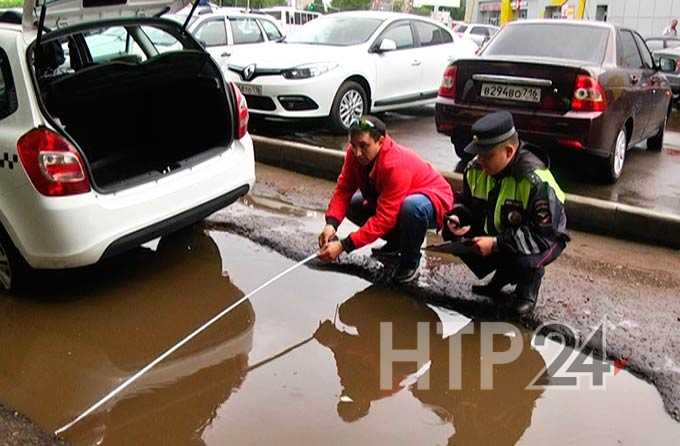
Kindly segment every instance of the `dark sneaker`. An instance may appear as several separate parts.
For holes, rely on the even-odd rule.
[[[503,275],[497,271],[492,278],[487,284],[483,285],[473,285],[471,289],[473,293],[489,297],[496,297],[500,292],[504,286],[510,283],[510,280]]]
[[[393,278],[394,282],[401,284],[409,283],[413,281],[418,277],[419,273],[419,264],[414,267],[405,267],[400,265],[397,269]]]
[[[395,243],[387,243],[379,248],[375,248],[371,249],[373,257],[398,257],[400,254],[400,249]]]

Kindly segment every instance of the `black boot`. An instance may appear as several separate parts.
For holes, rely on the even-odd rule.
[[[372,256],[380,258],[381,257],[385,258],[388,257],[394,258],[399,257],[401,249],[398,242],[388,241],[386,244],[379,248],[372,248]]]
[[[471,289],[473,293],[489,297],[496,297],[500,292],[503,287],[511,282],[511,281],[508,277],[504,272],[497,270],[491,280],[487,284],[483,285],[473,285]]]
[[[526,280],[522,280],[517,286],[515,294],[514,310],[520,315],[525,315],[532,312],[536,304],[540,287],[544,273],[544,268],[529,271],[527,274]]]

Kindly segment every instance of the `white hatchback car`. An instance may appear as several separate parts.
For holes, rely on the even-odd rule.
[[[354,119],[368,112],[377,112],[434,102],[446,65],[455,59],[474,56],[477,46],[471,41],[458,38],[439,23],[419,16],[384,12],[359,11],[332,14],[313,20],[279,42],[261,45],[245,53],[234,55],[229,61],[227,77],[237,83],[247,100],[252,113],[287,118],[310,118],[329,117],[333,127],[340,131],[346,130]]]
[[[236,200],[251,188],[255,180],[252,140],[247,132],[248,108],[238,89],[225,81],[218,66],[198,42],[173,21],[151,17],[170,7],[185,6],[172,0],[136,0],[133,5],[92,0],[54,0],[35,8],[36,0],[25,1],[22,25],[0,23],[0,236],[0,285],[6,289],[17,288],[31,267],[53,269],[88,265],[193,223]],[[146,34],[150,31],[164,33],[179,44],[181,50],[160,53]],[[96,58],[92,56],[91,46],[97,46]]]

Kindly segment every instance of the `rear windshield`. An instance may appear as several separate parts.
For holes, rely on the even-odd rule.
[[[488,55],[519,56],[544,57],[584,61],[596,64],[602,63],[605,54],[609,33],[609,29],[592,26],[585,26],[566,24],[552,23],[548,24],[525,24],[509,26],[500,31],[487,47],[483,54]]]

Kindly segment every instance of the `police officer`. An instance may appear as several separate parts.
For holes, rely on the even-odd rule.
[[[472,253],[460,256],[478,278],[482,278],[495,270],[494,276],[488,284],[473,286],[472,292],[496,298],[506,284],[517,284],[511,305],[520,314],[532,312],[536,302],[545,267],[560,255],[569,239],[566,229],[566,217],[564,209],[565,196],[549,170],[548,158],[536,147],[520,143],[511,114],[504,111],[490,114],[478,120],[472,127],[473,140],[464,151],[475,156],[465,169],[463,191],[456,194],[453,209],[448,215],[443,235],[448,241],[463,238],[470,244]]]

